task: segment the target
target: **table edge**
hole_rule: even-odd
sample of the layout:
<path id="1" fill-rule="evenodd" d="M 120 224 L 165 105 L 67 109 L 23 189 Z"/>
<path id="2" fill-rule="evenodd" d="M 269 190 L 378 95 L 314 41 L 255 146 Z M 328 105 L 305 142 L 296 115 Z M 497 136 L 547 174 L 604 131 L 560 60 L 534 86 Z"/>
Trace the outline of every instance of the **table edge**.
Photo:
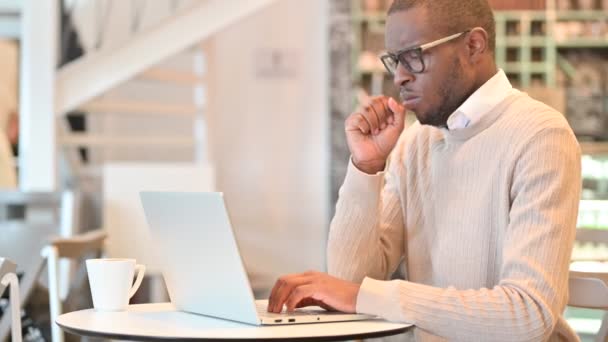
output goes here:
<path id="1" fill-rule="evenodd" d="M 209 338 L 189 337 L 175 338 L 177 337 L 162 336 L 124 335 L 120 334 L 99 332 L 68 327 L 57 322 L 55 322 L 60 328 L 66 332 L 79 336 L 96 337 L 122 340 L 137 341 L 166 341 L 170 340 L 199 341 L 254 341 L 291 341 L 295 342 L 314 341 L 324 342 L 343 341 L 357 339 L 378 338 L 392 336 L 403 333 L 415 326 L 412 324 L 406 324 L 405 326 L 385 331 L 359 334 L 321 337 L 317 336 L 293 338 L 253 338 L 249 339 L 235 338 Z"/>

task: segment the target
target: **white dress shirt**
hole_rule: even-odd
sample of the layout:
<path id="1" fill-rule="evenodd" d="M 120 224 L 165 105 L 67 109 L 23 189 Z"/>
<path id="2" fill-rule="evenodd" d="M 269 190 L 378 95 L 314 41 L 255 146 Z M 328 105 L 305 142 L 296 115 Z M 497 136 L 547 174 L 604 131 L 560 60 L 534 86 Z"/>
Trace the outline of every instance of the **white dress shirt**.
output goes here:
<path id="1" fill-rule="evenodd" d="M 498 104 L 512 94 L 519 91 L 513 88 L 503 70 L 500 68 L 496 74 L 473 93 L 447 120 L 447 126 L 449 130 L 458 130 L 473 125 L 494 108 Z"/>

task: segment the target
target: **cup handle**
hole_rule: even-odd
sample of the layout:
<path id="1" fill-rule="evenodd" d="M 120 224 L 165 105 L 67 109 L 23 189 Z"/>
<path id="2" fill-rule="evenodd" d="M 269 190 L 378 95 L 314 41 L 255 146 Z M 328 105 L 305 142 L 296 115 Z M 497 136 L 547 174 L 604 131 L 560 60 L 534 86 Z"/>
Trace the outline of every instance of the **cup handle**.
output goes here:
<path id="1" fill-rule="evenodd" d="M 133 297 L 133 296 L 141 285 L 146 268 L 145 266 L 141 264 L 137 264 L 135 267 L 135 271 L 137 271 L 137 276 L 135 282 L 130 290 L 129 295 L 129 299 Z"/>

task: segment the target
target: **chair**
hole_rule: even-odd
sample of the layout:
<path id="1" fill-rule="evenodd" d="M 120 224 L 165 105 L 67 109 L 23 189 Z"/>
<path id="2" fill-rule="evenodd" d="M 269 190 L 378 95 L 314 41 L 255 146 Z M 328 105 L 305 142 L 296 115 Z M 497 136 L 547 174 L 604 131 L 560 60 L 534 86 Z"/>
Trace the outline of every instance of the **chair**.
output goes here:
<path id="1" fill-rule="evenodd" d="M 0 191 L 0 220 L 3 226 L 6 221 L 13 229 L 20 225 L 37 228 L 27 235 L 29 240 L 21 241 L 27 245 L 10 244 L 4 247 L 3 251 L 9 250 L 14 256 L 10 257 L 25 271 L 38 267 L 41 260 L 36 260 L 36 256 L 32 255 L 31 250 L 40 250 L 43 244 L 48 243 L 48 236 L 72 236 L 80 232 L 81 193 L 70 190 L 60 192 L 38 192 Z M 70 272 L 71 265 L 67 261 L 60 266 L 61 278 L 66 279 L 71 277 Z M 59 290 L 65 294 L 68 290 L 67 285 Z M 19 215 L 11 216 L 15 212 Z"/>
<path id="2" fill-rule="evenodd" d="M 49 224 L 35 224 L 25 223 L 18 221 L 5 221 L 0 223 L 0 249 L 2 256 L 14 261 L 18 264 L 17 271 L 23 274 L 19 282 L 20 290 L 20 308 L 25 305 L 36 287 L 41 272 L 44 266 L 45 260 L 40 253 L 35 253 L 35 251 L 41 251 L 44 246 L 50 242 L 52 236 L 58 235 L 57 230 L 57 226 Z M 6 314 L 0 318 L 0 341 L 4 341 L 9 335 L 11 328 L 11 322 Z"/>
<path id="3" fill-rule="evenodd" d="M 16 264 L 5 258 L 0 258 L 0 296 L 8 285 L 10 288 L 10 316 L 12 323 L 12 342 L 20 342 L 22 341 L 20 300 L 18 279 L 16 275 Z M 6 312 L 5 316 L 9 316 Z"/>
<path id="4" fill-rule="evenodd" d="M 64 339 L 64 335 L 60 328 L 55 324 L 55 320 L 62 313 L 62 302 L 66 299 L 69 292 L 65 292 L 61 291 L 61 285 L 59 273 L 59 261 L 63 259 L 78 260 L 94 252 L 96 257 L 102 253 L 103 243 L 106 237 L 105 232 L 97 230 L 82 234 L 68 238 L 61 238 L 51 239 L 44 248 L 39 248 L 40 252 L 39 257 L 31 267 L 27 268 L 21 283 L 24 295 L 20 299 L 20 305 L 14 307 L 21 307 L 26 304 L 45 265 L 47 265 L 49 293 L 50 315 L 52 340 L 55 342 L 62 342 Z M 21 227 L 18 231 L 22 233 L 21 235 L 13 234 L 14 243 L 18 244 L 22 241 L 29 240 L 32 231 L 38 231 L 38 229 L 28 229 L 28 227 Z M 4 340 L 8 334 L 10 323 L 6 317 L 2 317 L 0 321 L 0 341 Z"/>
<path id="5" fill-rule="evenodd" d="M 608 310 L 608 267 L 605 263 L 589 262 L 583 262 L 581 263 L 573 263 L 569 275 L 569 306 L 594 309 Z M 578 229 L 576 239 L 578 242 L 608 244 L 608 231 L 589 229 Z M 604 315 L 600 329 L 597 334 L 595 340 L 603 342 L 608 341 L 608 311 Z"/>
<path id="6" fill-rule="evenodd" d="M 61 311 L 62 302 L 68 297 L 72 276 L 70 270 L 70 260 L 78 259 L 90 252 L 100 254 L 106 234 L 100 231 L 95 231 L 79 235 L 75 234 L 79 231 L 79 195 L 68 191 L 62 193 L 34 194 L 11 192 L 4 192 L 0 194 L 0 205 L 22 205 L 26 207 L 26 219 L 22 221 L 14 220 L 0 221 L 0 251 L 6 256 L 18 262 L 20 270 L 24 275 L 20 281 L 21 294 L 20 301 L 22 307 L 26 304 L 36 285 L 45 266 L 47 265 L 52 339 L 56 341 L 63 342 L 63 332 L 53 323 Z M 3 316 L 0 320 L 0 341 L 4 341 L 10 330 L 10 321 Z M 40 219 L 50 216 L 46 213 L 51 213 L 50 217 L 58 217 L 58 222 L 51 219 Z M 37 250 L 41 253 L 31 253 Z"/>
<path id="7" fill-rule="evenodd" d="M 100 230 L 96 230 L 69 238 L 55 239 L 47 246 L 42 250 L 41 254 L 46 260 L 49 284 L 49 293 L 50 315 L 52 338 L 53 342 L 62 342 L 64 338 L 63 332 L 55 322 L 57 318 L 62 312 L 62 303 L 67 297 L 67 293 L 61 293 L 60 289 L 59 274 L 59 260 L 63 258 L 75 260 L 82 260 L 84 257 L 93 253 L 97 256 L 102 255 L 104 241 L 107 237 L 106 233 Z"/>

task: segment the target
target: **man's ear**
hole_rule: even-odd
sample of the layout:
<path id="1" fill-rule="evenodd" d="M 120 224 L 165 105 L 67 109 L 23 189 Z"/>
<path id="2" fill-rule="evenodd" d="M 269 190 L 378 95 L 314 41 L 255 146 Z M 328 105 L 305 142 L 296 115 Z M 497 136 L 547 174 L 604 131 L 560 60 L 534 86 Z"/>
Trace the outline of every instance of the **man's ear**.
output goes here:
<path id="1" fill-rule="evenodd" d="M 468 33 L 466 41 L 469 60 L 475 64 L 479 61 L 481 57 L 487 53 L 489 48 L 488 33 L 482 28 L 478 27 L 473 29 Z"/>

